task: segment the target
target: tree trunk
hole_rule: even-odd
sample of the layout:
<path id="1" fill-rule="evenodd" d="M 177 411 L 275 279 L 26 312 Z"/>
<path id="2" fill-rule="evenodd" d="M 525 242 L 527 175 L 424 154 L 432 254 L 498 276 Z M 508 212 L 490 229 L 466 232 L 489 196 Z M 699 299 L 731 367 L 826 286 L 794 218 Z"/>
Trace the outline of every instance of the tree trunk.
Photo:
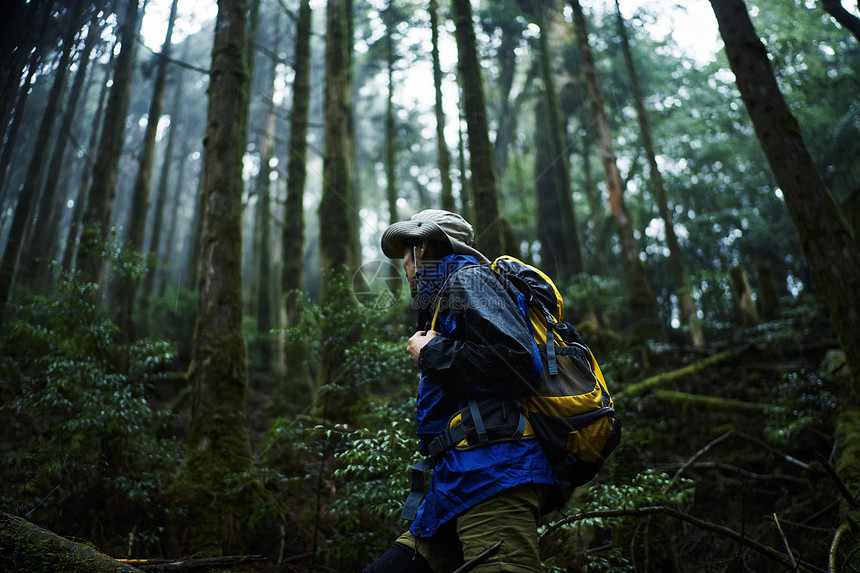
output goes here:
<path id="1" fill-rule="evenodd" d="M 474 221 L 475 216 L 474 212 L 471 185 L 466 166 L 465 141 L 465 134 L 463 131 L 463 118 L 461 114 L 458 124 L 458 167 L 461 187 L 460 190 L 461 215 L 469 221 Z"/>
<path id="2" fill-rule="evenodd" d="M 767 321 L 772 321 L 778 319 L 779 298 L 777 294 L 777 289 L 773 278 L 771 266 L 766 261 L 758 261 L 756 264 L 756 270 L 758 286 L 758 300 L 762 318 Z"/>
<path id="3" fill-rule="evenodd" d="M 224 480 L 228 475 L 246 471 L 252 459 L 244 407 L 248 380 L 246 348 L 242 330 L 242 292 L 241 288 L 243 161 L 247 117 L 248 75 L 245 57 L 247 0 L 219 0 L 212 54 L 201 202 L 202 222 L 199 252 L 200 261 L 198 307 L 191 363 L 188 376 L 192 389 L 191 417 L 187 437 L 187 450 L 173 489 L 196 526 L 196 546 L 201 549 L 222 551 L 230 541 L 226 536 L 235 534 L 240 540 L 244 532 L 235 530 L 242 521 L 233 516 L 247 514 L 249 500 L 234 492 Z"/>
<path id="4" fill-rule="evenodd" d="M 126 247 L 131 250 L 142 254 L 144 247 L 144 238 L 150 203 L 150 191 L 156 147 L 156 138 L 163 106 L 169 60 L 172 50 L 172 36 L 177 12 L 178 0 L 172 1 L 165 38 L 162 47 L 154 82 L 153 93 L 148 112 L 148 117 L 138 171 L 135 178 Z M 122 336 L 123 332 L 129 341 L 133 341 L 136 337 L 132 313 L 139 280 L 128 274 L 123 274 L 119 279 L 121 283 L 114 305 L 115 317 Z"/>
<path id="5" fill-rule="evenodd" d="M 167 230 L 164 245 L 159 251 L 153 251 L 159 253 L 159 259 L 164 262 L 155 277 L 158 296 L 164 296 L 171 268 L 178 272 L 176 283 L 177 289 L 182 286 L 182 268 L 180 264 L 180 253 L 175 250 L 174 245 L 180 222 L 179 213 L 180 204 L 185 190 L 185 183 L 191 138 L 186 135 L 182 139 L 182 145 L 180 151 L 174 188 L 167 212 L 169 218 L 165 226 Z M 190 252 L 194 246 L 199 244 L 199 240 L 192 240 L 188 232 L 189 238 L 185 243 L 185 253 Z M 164 178 L 168 174 L 163 174 Z"/>
<path id="6" fill-rule="evenodd" d="M 95 161 L 79 238 L 78 267 L 85 282 L 97 283 L 103 258 L 104 244 L 108 237 L 108 222 L 111 213 L 123 144 L 123 139 L 129 106 L 134 73 L 137 44 L 140 22 L 139 0 L 127 0 L 126 19 L 122 30 L 121 49 L 117 58 L 112 85 L 104 115 L 104 122 Z"/>
<path id="7" fill-rule="evenodd" d="M 555 191 L 557 195 L 555 216 L 559 218 L 563 240 L 562 249 L 554 249 L 555 261 L 559 268 L 558 277 L 568 278 L 583 271 L 582 257 L 571 191 L 571 183 L 569 162 L 566 141 L 566 123 L 562 123 L 551 60 L 551 50 L 548 37 L 551 24 L 547 17 L 552 13 L 537 5 L 536 10 L 540 29 L 539 44 L 539 55 L 546 103 L 547 123 L 537 124 L 546 126 L 546 131 L 538 130 L 542 137 L 548 137 L 550 145 L 548 150 L 550 153 L 548 167 L 554 170 Z"/>
<path id="8" fill-rule="evenodd" d="M 625 62 L 631 82 L 631 89 L 639 123 L 642 142 L 650 167 L 650 176 L 656 201 L 660 215 L 664 222 L 667 245 L 669 249 L 669 260 L 679 301 L 681 321 L 686 327 L 686 336 L 689 342 L 697 346 L 704 346 L 704 338 L 697 314 L 697 309 L 691 295 L 691 290 L 683 262 L 683 255 L 675 231 L 672 213 L 669 208 L 662 177 L 656 158 L 656 154 L 637 71 L 631 53 L 628 36 L 618 1 L 615 0 L 618 30 Z"/>
<path id="9" fill-rule="evenodd" d="M 499 104 L 498 125 L 496 131 L 496 137 L 493 145 L 494 163 L 494 172 L 497 178 L 502 181 L 506 172 L 508 163 L 508 149 L 512 139 L 516 135 L 512 129 L 511 115 L 512 111 L 510 98 L 517 66 L 516 49 L 518 38 L 512 26 L 506 25 L 506 21 L 501 21 L 497 24 L 501 32 L 501 39 L 497 53 L 499 72 Z"/>
<path id="10" fill-rule="evenodd" d="M 96 154 L 100 131 L 99 127 L 102 123 L 105 102 L 109 89 L 108 76 L 114 62 L 114 51 L 112 46 L 109 62 L 105 67 L 105 75 L 103 79 L 96 109 L 92 122 L 92 126 L 88 143 L 85 162 L 81 170 L 80 179 L 74 199 L 74 207 L 72 217 L 68 231 L 62 265 L 63 271 L 71 271 L 74 266 L 81 226 L 88 201 L 89 183 L 93 167 L 88 159 Z"/>
<path id="11" fill-rule="evenodd" d="M 349 81 L 350 74 L 349 67 L 348 14 L 345 0 L 328 0 L 325 63 L 326 72 L 324 114 L 325 132 L 322 197 L 319 207 L 320 233 L 320 251 L 322 279 L 322 296 L 325 301 L 331 295 L 330 274 L 343 278 L 344 267 L 348 267 L 354 263 L 353 253 L 356 246 L 351 244 L 354 239 L 353 218 L 351 147 L 351 137 L 349 121 L 352 103 L 350 98 Z"/>
<path id="12" fill-rule="evenodd" d="M 710 0 L 716 15 L 730 65 L 737 79 L 737 84 L 762 147 L 785 199 L 785 203 L 797 229 L 801 246 L 817 277 L 847 361 L 857 391 L 860 393 L 860 319 L 860 257 L 836 204 L 823 183 L 803 139 L 796 121 L 780 92 L 764 47 L 757 35 L 742 0 Z"/>
<path id="13" fill-rule="evenodd" d="M 283 260 L 282 281 L 282 293 L 285 312 L 286 328 L 298 325 L 301 308 L 301 290 L 303 285 L 304 241 L 304 212 L 303 201 L 307 164 L 307 140 L 310 88 L 309 74 L 310 68 L 310 43 L 312 23 L 310 0 L 302 0 L 297 20 L 294 56 L 294 76 L 289 151 L 287 170 L 287 193 L 282 241 Z M 284 348 L 287 373 L 292 379 L 298 378 L 302 357 L 301 346 L 294 341 L 288 341 Z"/>
<path id="14" fill-rule="evenodd" d="M 174 92 L 170 110 L 170 119 L 161 170 L 155 196 L 155 201 L 153 209 L 153 221 L 149 244 L 147 250 L 153 257 L 152 265 L 148 267 L 147 274 L 143 282 L 141 296 L 141 309 L 146 310 L 162 265 L 160 245 L 165 225 L 164 221 L 165 211 L 169 190 L 169 178 L 174 159 L 174 152 L 177 136 L 179 130 L 183 92 L 183 71 L 180 67 L 176 72 L 173 88 Z M 174 200 L 171 206 L 168 225 L 172 225 L 175 220 L 178 207 L 177 199 L 181 194 L 181 187 L 178 180 L 173 194 Z M 183 166 L 186 156 L 188 136 L 184 134 L 182 147 L 183 155 L 180 161 Z M 188 59 L 190 43 L 186 42 L 183 58 L 184 61 Z M 169 249 L 172 244 L 172 238 L 166 241 Z"/>
<path id="15" fill-rule="evenodd" d="M 2 12 L 4 16 L 4 27 L 0 32 L 0 83 L 3 87 L 0 93 L 0 142 L 7 141 L 6 132 L 16 99 L 16 95 L 21 93 L 19 88 L 27 92 L 27 86 L 21 86 L 20 81 L 27 61 L 35 61 L 30 53 L 50 17 L 52 4 L 47 2 L 31 2 L 27 3 L 23 0 L 15 0 L 3 3 Z M 0 184 L 4 172 L 0 170 Z"/>
<path id="16" fill-rule="evenodd" d="M 64 193 L 58 194 L 59 184 L 61 177 L 68 143 L 71 138 L 73 122 L 79 111 L 78 105 L 82 94 L 87 74 L 90 57 L 103 28 L 98 8 L 93 15 L 84 45 L 79 54 L 76 71 L 49 165 L 38 211 L 39 215 L 31 237 L 30 246 L 24 253 L 27 260 L 39 259 L 39 263 L 35 266 L 32 284 L 41 287 L 49 283 L 49 261 L 53 255 L 59 232 L 60 214 L 65 207 L 66 198 Z"/>
<path id="17" fill-rule="evenodd" d="M 37 201 L 42 187 L 45 168 L 48 157 L 49 141 L 59 109 L 61 97 L 82 15 L 83 0 L 76 0 L 71 9 L 71 16 L 63 41 L 62 52 L 56 69 L 46 105 L 41 118 L 33 152 L 29 163 L 26 177 L 16 205 L 8 239 L 0 263 L 0 323 L 2 323 L 16 270 L 19 266 L 18 259 L 24 239 L 27 225 L 32 223 L 33 208 Z M 32 277 L 34 262 L 30 260 L 21 260 L 20 264 L 26 271 L 26 277 Z"/>
<path id="18" fill-rule="evenodd" d="M 393 40 L 393 35 L 395 26 L 392 1 L 389 0 L 388 7 L 383 13 L 383 19 L 385 23 L 385 42 L 387 62 L 387 68 L 388 90 L 386 104 L 385 137 L 386 193 L 389 211 L 389 223 L 393 224 L 398 221 L 397 204 L 396 171 L 396 123 L 393 100 L 394 88 L 394 68 L 396 61 Z"/>
<path id="19" fill-rule="evenodd" d="M 470 0 L 452 0 L 451 7 L 455 24 L 458 53 L 458 68 L 463 97 L 460 108 L 465 112 L 467 126 L 474 218 L 472 222 L 475 228 L 477 248 L 491 259 L 503 253 L 503 226 L 500 221 L 500 212 L 493 165 L 493 152 L 489 140 L 488 123 L 474 28 Z"/>
<path id="20" fill-rule="evenodd" d="M 555 156 L 551 141 L 542 130 L 535 130 L 535 177 L 534 186 L 537 210 L 537 237 L 540 242 L 540 256 L 542 268 L 553 276 L 565 276 L 567 267 L 565 263 L 565 233 L 559 213 L 558 172 L 552 165 Z M 542 98 L 535 103 L 535 125 L 547 125 L 549 121 L 546 98 Z"/>
<path id="21" fill-rule="evenodd" d="M 452 183 L 450 172 L 451 164 L 451 155 L 444 136 L 445 118 L 442 96 L 442 76 L 438 44 L 439 35 L 438 28 L 438 1 L 430 0 L 428 8 L 430 19 L 431 30 L 433 71 L 434 83 L 437 150 L 437 161 L 440 172 L 440 179 L 442 187 L 441 194 L 441 208 L 450 211 L 455 211 Z"/>
<path id="22" fill-rule="evenodd" d="M 783 196 L 798 233 L 801 246 L 808 262 L 815 272 L 841 346 L 844 351 L 851 380 L 840 396 L 840 407 L 836 424 L 837 446 L 838 450 L 836 468 L 851 493 L 860 488 L 860 462 L 854 445 L 843 438 L 857 440 L 860 415 L 860 300 L 860 255 L 833 199 L 824 185 L 801 134 L 798 124 L 781 94 L 765 49 L 755 30 L 742 0 L 711 0 L 731 69 L 757 135 Z M 859 511 L 852 507 L 855 521 Z"/>
<path id="23" fill-rule="evenodd" d="M 754 301 L 749 283 L 747 274 L 743 268 L 735 267 L 730 270 L 730 281 L 738 322 L 745 327 L 756 326 L 759 322 L 758 312 Z"/>
<path id="24" fill-rule="evenodd" d="M 592 227 L 591 238 L 594 247 L 591 249 L 593 274 L 604 275 L 606 271 L 603 252 L 604 240 L 603 226 L 604 222 L 604 214 L 603 203 L 600 197 L 600 192 L 594 182 L 591 160 L 594 141 L 591 130 L 588 128 L 587 109 L 583 104 L 581 108 L 579 121 L 584 133 L 581 138 L 581 144 L 580 151 L 584 183 L 584 191 L 588 199 L 590 210 L 590 219 Z"/>
<path id="25" fill-rule="evenodd" d="M 5 513 L 0 513 L 0 570 L 25 572 L 62 571 L 68 573 L 127 573 L 140 572 L 137 568 L 121 563 L 106 555 L 97 551 L 90 544 L 73 542 L 18 517 Z"/>
<path id="26" fill-rule="evenodd" d="M 606 115 L 601 88 L 598 82 L 595 63 L 588 40 L 586 23 L 579 0 L 569 0 L 573 10 L 577 44 L 588 89 L 594 120 L 597 128 L 605 179 L 609 193 L 610 205 L 622 252 L 622 260 L 629 293 L 632 322 L 632 330 L 642 336 L 650 338 L 662 338 L 662 329 L 658 314 L 658 306 L 639 256 L 640 252 L 633 233 L 633 225 L 624 200 L 624 187 L 618 168 L 608 119 Z"/>
<path id="27" fill-rule="evenodd" d="M 202 196 L 204 181 L 205 157 L 205 141 L 204 143 L 203 158 L 204 162 L 204 166 L 198 175 L 198 181 L 194 204 L 194 213 L 189 234 L 189 247 L 185 270 L 185 284 L 186 288 L 196 291 L 198 285 L 200 256 L 200 250 L 203 214 L 202 209 Z"/>
<path id="28" fill-rule="evenodd" d="M 270 164 L 273 156 L 276 121 L 275 91 L 277 78 L 277 57 L 272 57 L 269 80 L 271 89 L 268 99 L 268 105 L 265 132 L 262 137 L 260 148 L 260 170 L 257 180 L 258 209 L 259 217 L 255 226 L 259 242 L 259 257 L 256 306 L 255 313 L 257 320 L 257 333 L 263 342 L 260 348 L 262 364 L 268 370 L 274 354 L 274 344 L 270 332 L 273 327 L 273 295 L 271 249 L 271 183 L 270 178 L 272 171 Z M 276 33 L 273 47 L 274 55 L 279 53 L 279 35 Z M 275 30 L 279 29 L 279 11 L 275 17 Z"/>

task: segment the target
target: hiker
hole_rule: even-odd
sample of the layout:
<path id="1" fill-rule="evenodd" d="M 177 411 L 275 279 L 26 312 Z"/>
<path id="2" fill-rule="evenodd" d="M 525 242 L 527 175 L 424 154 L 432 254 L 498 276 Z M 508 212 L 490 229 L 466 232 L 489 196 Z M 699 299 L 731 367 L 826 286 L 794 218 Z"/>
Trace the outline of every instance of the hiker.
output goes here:
<path id="1" fill-rule="evenodd" d="M 390 225 L 382 236 L 382 249 L 387 258 L 402 259 L 418 319 L 418 330 L 409 338 L 406 350 L 412 363 L 421 369 L 417 398 L 419 449 L 429 456 L 434 440 L 448 428 L 450 419 L 462 409 L 490 402 L 502 405 L 503 414 L 516 422 L 519 418 L 514 399 L 531 393 L 542 372 L 539 357 L 536 361 L 524 307 L 518 306 L 517 291 L 489 267 L 487 258 L 474 247 L 472 226 L 458 214 L 440 210 L 425 210 L 404 221 Z M 468 449 L 452 448 L 438 453 L 434 460 L 414 470 L 413 492 L 404 509 L 404 517 L 414 519 L 408 531 L 399 537 L 391 548 L 371 565 L 364 572 L 451 572 L 490 549 L 491 556 L 471 571 L 540 572 L 537 526 L 543 507 L 555 493 L 552 469 L 537 440 L 490 440 Z M 434 469 L 422 502 L 423 485 L 421 469 Z"/>

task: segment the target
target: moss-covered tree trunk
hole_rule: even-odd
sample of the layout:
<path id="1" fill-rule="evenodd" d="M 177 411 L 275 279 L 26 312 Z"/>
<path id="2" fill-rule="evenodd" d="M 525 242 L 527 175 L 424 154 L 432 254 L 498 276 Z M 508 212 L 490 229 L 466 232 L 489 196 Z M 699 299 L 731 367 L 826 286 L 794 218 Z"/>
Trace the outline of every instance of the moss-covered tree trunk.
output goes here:
<path id="1" fill-rule="evenodd" d="M 674 226 L 673 215 L 669 208 L 662 176 L 657 163 L 655 148 L 638 75 L 631 51 L 627 31 L 618 0 L 616 2 L 617 27 L 625 62 L 631 82 L 631 90 L 639 124 L 641 140 L 646 153 L 650 169 L 650 175 L 655 201 L 664 224 L 667 245 L 669 249 L 669 265 L 672 273 L 679 302 L 681 321 L 686 328 L 686 337 L 689 342 L 697 346 L 704 346 L 704 339 L 702 329 L 697 316 L 698 310 L 693 300 L 680 246 Z"/>
<path id="2" fill-rule="evenodd" d="M 860 254 L 834 200 L 826 189 L 804 141 L 797 122 L 780 92 L 765 48 L 758 36 L 742 0 L 711 0 L 730 65 L 757 136 L 785 200 L 786 205 L 797 230 L 802 249 L 817 278 L 846 359 L 851 381 L 842 392 L 836 431 L 838 454 L 836 469 L 852 495 L 860 488 L 860 459 L 857 455 L 857 445 L 860 441 L 860 296 Z"/>
<path id="3" fill-rule="evenodd" d="M 71 541 L 18 517 L 5 513 L 0 513 L 0 570 L 12 572 L 43 573 L 131 573 L 140 571 L 97 551 L 90 545 Z"/>
<path id="4" fill-rule="evenodd" d="M 558 249 L 553 253 L 560 277 L 569 277 L 583 271 L 582 256 L 571 191 L 570 169 L 566 141 L 566 123 L 562 121 L 554 78 L 555 74 L 552 64 L 549 35 L 552 24 L 550 17 L 552 13 L 539 4 L 535 7 L 540 29 L 538 56 L 539 55 L 548 122 L 536 125 L 546 127 L 538 130 L 542 137 L 548 137 L 550 155 L 547 162 L 547 167 L 555 171 L 556 216 L 559 220 L 564 238 L 563 249 Z"/>
<path id="5" fill-rule="evenodd" d="M 452 0 L 451 7 L 456 29 L 459 80 L 462 88 L 461 108 L 465 114 L 467 127 L 471 178 L 472 205 L 474 210 L 474 220 L 470 222 L 475 226 L 477 248 L 491 259 L 504 251 L 503 234 L 504 226 L 500 220 L 500 211 L 493 165 L 493 152 L 489 137 L 488 124 L 480 65 L 478 57 L 470 0 Z"/>
<path id="6" fill-rule="evenodd" d="M 442 209 L 454 212 L 455 208 L 452 183 L 450 172 L 451 164 L 451 154 L 444 137 L 445 119 L 442 96 L 442 75 L 438 43 L 439 39 L 438 24 L 438 1 L 430 0 L 428 8 L 430 18 L 432 47 L 431 51 L 433 66 L 434 88 L 435 97 L 434 102 L 434 108 L 436 121 L 437 161 L 440 172 L 440 179 L 442 187 L 440 198 Z"/>
<path id="7" fill-rule="evenodd" d="M 120 52 L 116 60 L 112 85 L 104 114 L 104 121 L 87 197 L 87 205 L 83 217 L 79 238 L 77 266 L 85 280 L 97 283 L 103 258 L 104 244 L 108 236 L 108 227 L 116 186 L 134 75 L 137 46 L 137 38 L 140 28 L 139 0 L 129 0 L 126 4 L 126 19 L 122 29 Z"/>
<path id="8" fill-rule="evenodd" d="M 324 110 L 325 137 L 323 165 L 323 183 L 322 196 L 319 208 L 322 285 L 323 298 L 330 296 L 329 272 L 342 278 L 343 268 L 354 264 L 354 246 L 352 182 L 350 115 L 351 105 L 349 82 L 350 72 L 348 11 L 346 0 L 328 0 L 325 63 L 326 76 Z"/>
<path id="9" fill-rule="evenodd" d="M 597 130 L 605 179 L 609 193 L 610 207 L 618 235 L 622 253 L 622 261 L 629 294 L 633 331 L 650 338 L 662 338 L 657 303 L 643 265 L 639 257 L 640 253 L 633 231 L 633 222 L 627 209 L 624 197 L 624 185 L 618 169 L 611 131 L 604 104 L 602 91 L 598 81 L 595 63 L 588 38 L 588 31 L 582 8 L 578 0 L 569 0 L 573 11 L 577 45 L 582 63 L 594 120 Z"/>
<path id="10" fill-rule="evenodd" d="M 18 197 L 7 242 L 0 263 L 0 324 L 2 322 L 13 281 L 19 262 L 19 255 L 24 244 L 26 227 L 31 224 L 44 179 L 45 169 L 48 157 L 49 141 L 60 106 L 61 97 L 69 67 L 76 36 L 83 14 L 83 0 L 75 0 L 71 10 L 71 17 L 67 23 L 68 27 L 63 37 L 63 46 L 46 105 L 43 111 L 24 183 Z M 20 266 L 27 272 L 21 276 L 32 277 L 35 264 L 47 264 L 47 261 L 20 260 Z"/>
<path id="11" fill-rule="evenodd" d="M 202 223 L 199 248 L 198 307 L 189 378 L 192 387 L 191 414 L 187 437 L 187 451 L 174 486 L 179 502 L 188 512 L 187 520 L 193 527 L 195 549 L 218 554 L 231 542 L 241 546 L 244 517 L 249 513 L 248 499 L 227 483 L 227 476 L 248 470 L 251 457 L 244 406 L 247 383 L 247 360 L 242 328 L 242 297 L 241 286 L 242 242 L 241 221 L 243 184 L 242 173 L 249 76 L 245 59 L 247 0 L 219 0 L 212 55 L 201 203 Z"/>

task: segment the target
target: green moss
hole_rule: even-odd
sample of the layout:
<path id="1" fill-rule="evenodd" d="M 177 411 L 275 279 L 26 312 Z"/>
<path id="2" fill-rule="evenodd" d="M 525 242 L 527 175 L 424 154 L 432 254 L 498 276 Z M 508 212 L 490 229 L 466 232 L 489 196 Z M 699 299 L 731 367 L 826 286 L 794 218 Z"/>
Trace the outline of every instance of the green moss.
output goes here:
<path id="1" fill-rule="evenodd" d="M 119 562 L 99 552 L 87 544 L 73 542 L 15 516 L 3 513 L 0 517 L 0 570 L 24 573 L 74 573 L 135 572 L 140 570 Z"/>

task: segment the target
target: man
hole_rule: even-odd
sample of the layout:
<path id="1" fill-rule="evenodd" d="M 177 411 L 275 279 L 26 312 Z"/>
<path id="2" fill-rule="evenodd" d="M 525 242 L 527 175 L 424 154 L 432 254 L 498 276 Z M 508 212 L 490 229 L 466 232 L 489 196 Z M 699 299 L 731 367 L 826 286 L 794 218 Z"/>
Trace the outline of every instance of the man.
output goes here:
<path id="1" fill-rule="evenodd" d="M 407 351 L 412 362 L 422 370 L 418 388 L 418 434 L 422 453 L 436 453 L 428 467 L 434 471 L 421 506 L 411 495 L 403 514 L 410 519 L 410 504 L 416 503 L 412 525 L 383 556 L 366 569 L 365 573 L 394 572 L 450 572 L 489 549 L 494 553 L 472 571 L 536 572 L 541 570 L 536 529 L 543 507 L 554 490 L 552 470 L 537 441 L 512 435 L 494 436 L 466 449 L 459 447 L 432 452 L 434 440 L 449 428 L 449 422 L 459 412 L 483 411 L 484 404 L 500 404 L 502 413 L 516 422 L 520 417 L 515 398 L 528 394 L 541 373 L 540 359 L 535 354 L 523 296 L 489 267 L 487 258 L 474 248 L 472 227 L 460 215 L 440 210 L 425 210 L 402 222 L 391 225 L 382 236 L 382 249 L 387 257 L 402 260 L 418 316 L 418 329 L 408 342 Z"/>

